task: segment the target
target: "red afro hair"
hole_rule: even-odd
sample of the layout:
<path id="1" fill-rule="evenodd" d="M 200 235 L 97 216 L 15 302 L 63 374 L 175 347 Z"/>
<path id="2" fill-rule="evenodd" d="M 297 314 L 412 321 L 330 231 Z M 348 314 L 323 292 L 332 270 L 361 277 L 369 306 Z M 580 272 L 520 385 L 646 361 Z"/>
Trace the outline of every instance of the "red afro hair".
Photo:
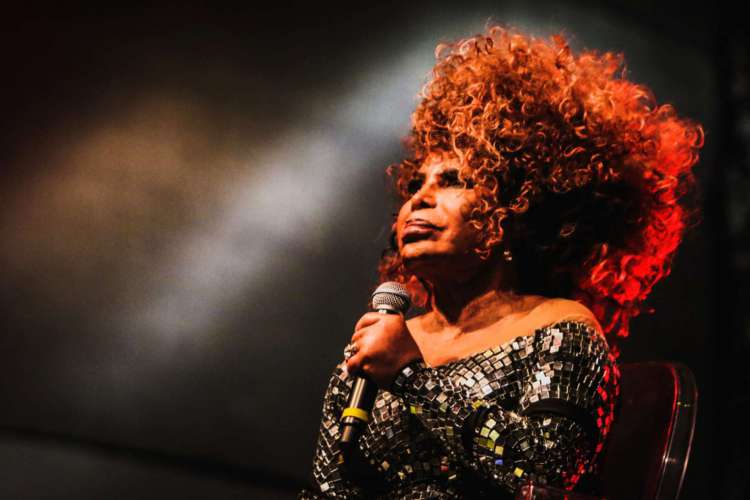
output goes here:
<path id="1" fill-rule="evenodd" d="M 655 284 L 670 273 L 671 261 L 686 229 L 698 221 L 698 210 L 685 203 L 685 195 L 695 190 L 694 167 L 704 138 L 701 125 L 677 116 L 671 105 L 657 105 L 649 88 L 626 80 L 623 55 L 589 50 L 574 54 L 563 35 L 542 39 L 500 26 L 491 26 L 486 33 L 438 46 L 431 80 L 424 86 L 406 143 L 408 158 L 387 168 L 401 201 L 409 200 L 408 183 L 429 154 L 450 154 L 469 167 L 472 183 L 480 201 L 468 221 L 481 231 L 484 243 L 475 251 L 485 260 L 499 248 L 511 250 L 520 281 L 518 292 L 572 298 L 590 307 L 609 336 L 627 337 L 629 320 L 643 311 L 643 303 Z M 403 267 L 392 240 L 392 248 L 384 253 L 379 266 L 381 278 L 408 284 L 418 305 L 426 305 L 428 291 Z"/>

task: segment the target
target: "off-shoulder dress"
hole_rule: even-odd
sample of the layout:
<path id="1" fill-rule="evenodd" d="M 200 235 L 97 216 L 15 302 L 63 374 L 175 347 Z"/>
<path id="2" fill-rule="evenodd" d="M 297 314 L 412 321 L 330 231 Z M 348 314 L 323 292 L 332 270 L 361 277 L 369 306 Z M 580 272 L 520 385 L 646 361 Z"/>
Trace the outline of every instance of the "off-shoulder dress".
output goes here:
<path id="1" fill-rule="evenodd" d="M 336 366 L 324 397 L 322 417 L 312 468 L 314 486 L 301 491 L 298 498 L 375 498 L 392 499 L 461 498 L 509 498 L 525 480 L 572 489 L 583 475 L 595 473 L 597 461 L 613 422 L 619 391 L 619 370 L 605 338 L 591 322 L 577 319 L 557 321 L 536 329 L 532 335 L 520 336 L 491 349 L 433 368 L 418 359 L 401 370 L 390 391 L 379 390 L 370 420 L 359 441 L 358 464 L 343 463 L 338 449 L 339 421 L 354 380 L 344 372 L 344 362 Z"/>

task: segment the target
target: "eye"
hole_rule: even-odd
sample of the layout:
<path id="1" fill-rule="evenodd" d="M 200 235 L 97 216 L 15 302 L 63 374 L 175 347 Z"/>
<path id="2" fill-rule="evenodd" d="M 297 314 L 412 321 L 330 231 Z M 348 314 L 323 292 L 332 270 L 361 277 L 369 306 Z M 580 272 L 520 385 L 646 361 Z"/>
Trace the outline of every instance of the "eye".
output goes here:
<path id="1" fill-rule="evenodd" d="M 441 177 L 443 185 L 450 186 L 457 186 L 461 184 L 458 177 L 458 172 L 455 170 L 449 170 L 444 172 Z"/>
<path id="2" fill-rule="evenodd" d="M 418 177 L 415 177 L 410 180 L 407 185 L 407 192 L 411 195 L 415 194 L 421 187 L 423 183 L 423 179 Z"/>
<path id="3" fill-rule="evenodd" d="M 473 188 L 473 183 L 470 178 L 463 181 L 459 178 L 458 170 L 447 170 L 442 174 L 441 179 L 444 186 L 456 187 L 465 188 Z"/>

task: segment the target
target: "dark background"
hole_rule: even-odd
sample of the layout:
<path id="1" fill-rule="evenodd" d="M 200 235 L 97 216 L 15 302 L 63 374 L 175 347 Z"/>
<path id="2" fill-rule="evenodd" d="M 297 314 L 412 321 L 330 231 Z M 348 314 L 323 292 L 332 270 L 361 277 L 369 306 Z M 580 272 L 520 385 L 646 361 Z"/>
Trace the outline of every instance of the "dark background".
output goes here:
<path id="1" fill-rule="evenodd" d="M 376 281 L 375 268 L 395 207 L 387 189 L 384 167 L 398 159 L 418 92 L 432 65 L 436 43 L 478 33 L 490 19 L 543 35 L 564 30 L 574 47 L 624 52 L 630 79 L 652 87 L 659 103 L 672 103 L 681 114 L 704 124 L 707 142 L 696 170 L 703 192 L 704 220 L 678 251 L 671 276 L 655 287 L 650 302 L 657 313 L 635 319 L 621 361 L 670 360 L 688 364 L 697 378 L 700 394 L 697 431 L 682 498 L 745 498 L 748 493 L 746 358 L 749 350 L 748 277 L 750 89 L 747 45 L 739 14 L 718 2 L 703 6 L 630 0 L 601 5 L 597 2 L 378 2 L 376 6 L 339 8 L 316 4 L 281 8 L 164 3 L 158 6 L 96 7 L 28 4 L 2 15 L 0 102 L 0 204 L 0 326 L 0 498 L 293 498 L 309 473 L 325 384 Z"/>

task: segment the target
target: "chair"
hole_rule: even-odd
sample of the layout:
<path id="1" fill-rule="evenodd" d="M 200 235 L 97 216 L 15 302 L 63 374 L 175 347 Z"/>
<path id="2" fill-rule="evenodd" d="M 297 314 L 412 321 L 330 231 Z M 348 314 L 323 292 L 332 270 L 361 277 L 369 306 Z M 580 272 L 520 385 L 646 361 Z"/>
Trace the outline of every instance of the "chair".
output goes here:
<path id="1" fill-rule="evenodd" d="M 601 460 L 600 473 L 593 479 L 599 484 L 585 492 L 569 491 L 528 482 L 521 486 L 515 496 L 516 500 L 591 500 L 604 498 L 608 500 L 630 499 L 677 499 L 686 470 L 694 432 L 698 394 L 694 376 L 687 366 L 677 363 L 646 362 L 625 364 L 620 367 L 620 406 Z"/>

